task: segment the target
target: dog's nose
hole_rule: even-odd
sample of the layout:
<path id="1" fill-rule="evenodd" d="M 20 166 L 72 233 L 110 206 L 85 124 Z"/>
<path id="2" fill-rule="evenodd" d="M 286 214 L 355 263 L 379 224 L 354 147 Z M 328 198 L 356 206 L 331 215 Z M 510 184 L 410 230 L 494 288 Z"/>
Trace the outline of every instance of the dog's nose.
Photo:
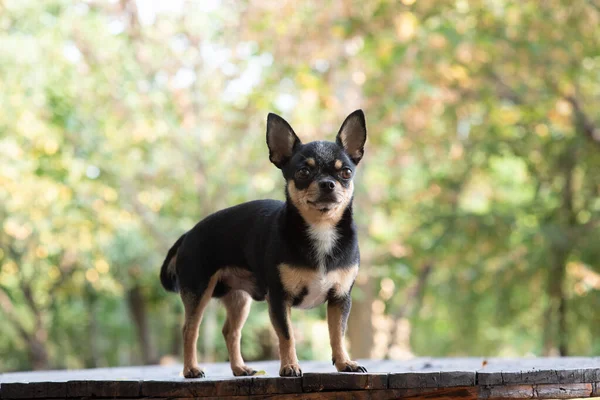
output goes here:
<path id="1" fill-rule="evenodd" d="M 331 192 L 334 190 L 335 186 L 335 182 L 332 180 L 323 180 L 319 182 L 319 186 L 322 191 L 327 192 Z"/>

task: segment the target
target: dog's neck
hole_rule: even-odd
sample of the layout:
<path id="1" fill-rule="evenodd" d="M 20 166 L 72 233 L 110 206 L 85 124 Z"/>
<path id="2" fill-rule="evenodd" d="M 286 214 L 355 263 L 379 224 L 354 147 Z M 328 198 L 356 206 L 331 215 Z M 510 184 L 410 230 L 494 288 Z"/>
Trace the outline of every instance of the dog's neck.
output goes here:
<path id="1" fill-rule="evenodd" d="M 352 201 L 350 200 L 343 209 L 338 211 L 340 217 L 333 219 L 329 216 L 325 216 L 320 220 L 311 217 L 309 221 L 301 213 L 288 196 L 285 206 L 288 230 L 289 228 L 296 232 L 290 232 L 292 237 L 301 242 L 308 242 L 313 258 L 316 262 L 319 269 L 324 271 L 326 268 L 327 258 L 333 255 L 339 242 L 343 237 L 345 233 L 353 229 L 352 208 Z"/>

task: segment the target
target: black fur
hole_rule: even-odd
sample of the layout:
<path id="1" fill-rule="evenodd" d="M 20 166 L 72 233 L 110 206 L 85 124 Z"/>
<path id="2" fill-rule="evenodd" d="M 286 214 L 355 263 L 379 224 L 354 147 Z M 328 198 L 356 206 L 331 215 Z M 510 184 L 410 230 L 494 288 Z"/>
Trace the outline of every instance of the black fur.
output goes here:
<path id="1" fill-rule="evenodd" d="M 171 260 L 176 254 L 183 241 L 185 234 L 178 239 L 170 249 L 165 259 L 161 268 L 160 275 L 160 279 L 163 286 L 167 291 L 176 292 L 180 291 L 179 290 L 177 275 L 172 273 L 168 270 L 168 266 Z"/>

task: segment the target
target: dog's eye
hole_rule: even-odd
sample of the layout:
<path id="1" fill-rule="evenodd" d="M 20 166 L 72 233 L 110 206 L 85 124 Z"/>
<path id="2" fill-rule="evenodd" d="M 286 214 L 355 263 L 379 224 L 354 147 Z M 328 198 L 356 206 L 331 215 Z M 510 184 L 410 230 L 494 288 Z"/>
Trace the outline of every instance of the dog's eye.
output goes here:
<path id="1" fill-rule="evenodd" d="M 307 179 L 310 175 L 310 170 L 307 168 L 302 168 L 296 172 L 296 177 L 299 179 Z"/>
<path id="2" fill-rule="evenodd" d="M 348 168 L 345 168 L 341 170 L 340 175 L 343 179 L 350 179 L 352 176 L 352 170 Z"/>

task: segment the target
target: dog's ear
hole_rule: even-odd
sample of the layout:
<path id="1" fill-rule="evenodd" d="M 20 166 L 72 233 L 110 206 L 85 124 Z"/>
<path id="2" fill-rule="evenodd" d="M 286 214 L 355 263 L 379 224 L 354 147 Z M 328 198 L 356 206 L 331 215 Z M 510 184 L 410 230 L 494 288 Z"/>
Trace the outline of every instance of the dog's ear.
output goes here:
<path id="1" fill-rule="evenodd" d="M 364 155 L 364 143 L 365 145 L 367 135 L 365 117 L 363 111 L 359 109 L 350 114 L 343 123 L 336 138 L 336 143 L 343 148 L 355 165 L 358 164 Z"/>
<path id="2" fill-rule="evenodd" d="M 274 165 L 281 169 L 291 157 L 295 148 L 301 144 L 301 142 L 289 124 L 281 117 L 273 113 L 268 113 L 266 139 L 269 150 L 269 158 Z"/>

